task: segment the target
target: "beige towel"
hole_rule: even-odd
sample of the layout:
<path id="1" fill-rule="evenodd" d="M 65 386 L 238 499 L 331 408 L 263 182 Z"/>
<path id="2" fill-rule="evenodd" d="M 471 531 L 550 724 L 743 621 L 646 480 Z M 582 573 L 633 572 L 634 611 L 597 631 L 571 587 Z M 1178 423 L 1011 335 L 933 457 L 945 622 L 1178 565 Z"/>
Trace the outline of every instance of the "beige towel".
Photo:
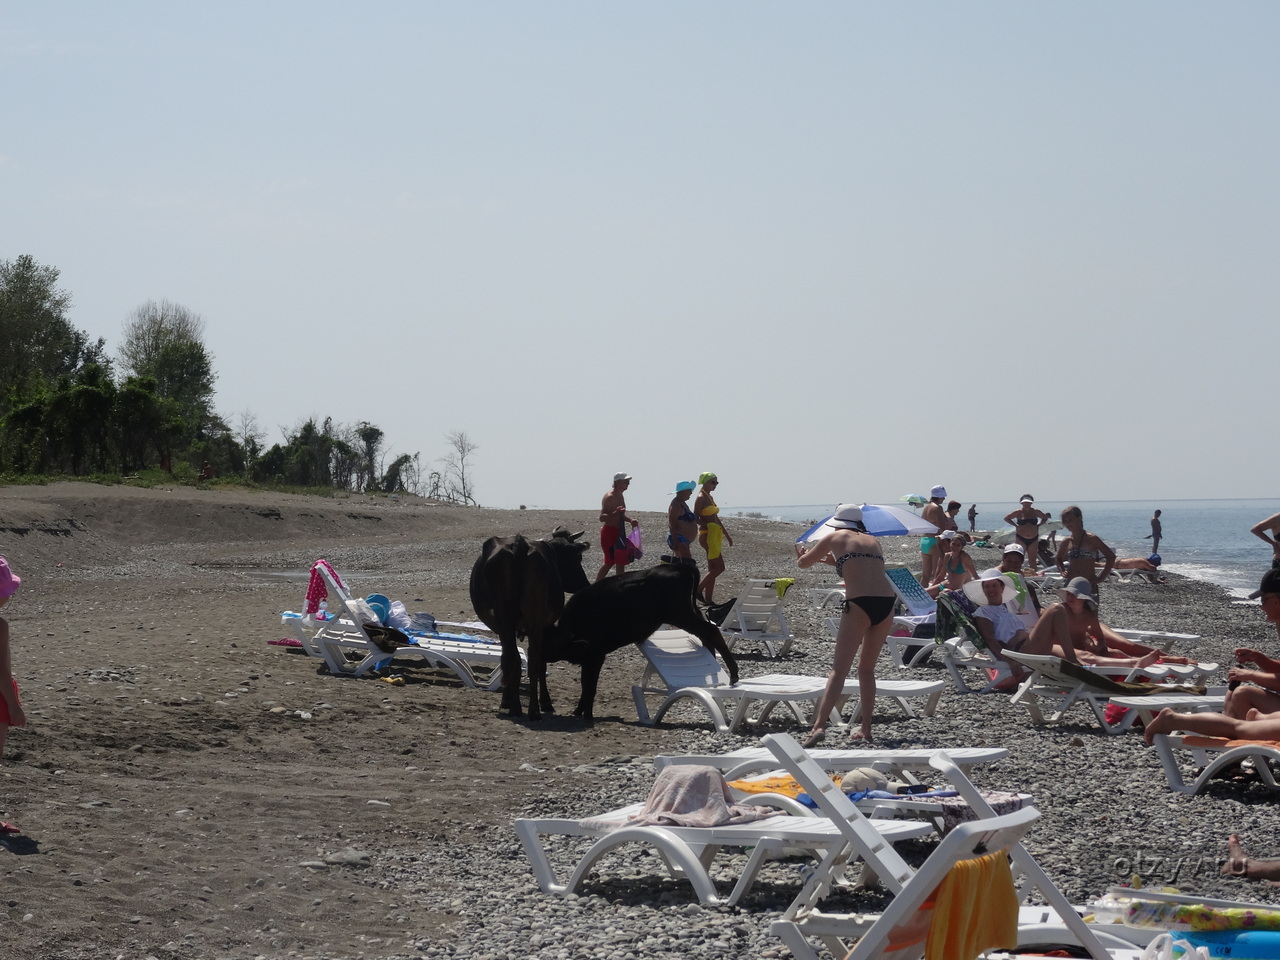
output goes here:
<path id="1" fill-rule="evenodd" d="M 713 767 L 676 764 L 665 768 L 659 772 L 644 808 L 628 820 L 628 825 L 656 825 L 706 827 L 750 822 L 776 815 L 779 811 L 770 807 L 735 803 L 721 772 Z"/>

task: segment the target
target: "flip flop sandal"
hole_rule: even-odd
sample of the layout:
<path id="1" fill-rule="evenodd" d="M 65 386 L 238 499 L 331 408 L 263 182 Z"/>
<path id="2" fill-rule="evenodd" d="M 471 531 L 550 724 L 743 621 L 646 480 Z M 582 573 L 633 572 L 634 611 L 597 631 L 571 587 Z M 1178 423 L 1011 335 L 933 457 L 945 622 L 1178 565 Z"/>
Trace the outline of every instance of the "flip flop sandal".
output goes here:
<path id="1" fill-rule="evenodd" d="M 0 834 L 19 834 L 22 832 L 20 828 L 10 822 L 4 821 L 0 821 Z"/>

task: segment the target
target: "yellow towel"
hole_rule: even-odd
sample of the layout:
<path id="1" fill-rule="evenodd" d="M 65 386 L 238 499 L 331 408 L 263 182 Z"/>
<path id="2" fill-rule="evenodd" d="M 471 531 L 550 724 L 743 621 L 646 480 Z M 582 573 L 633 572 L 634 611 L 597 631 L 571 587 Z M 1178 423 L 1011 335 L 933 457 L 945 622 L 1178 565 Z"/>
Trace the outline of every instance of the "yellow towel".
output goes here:
<path id="1" fill-rule="evenodd" d="M 795 779 L 787 774 L 777 776 L 729 781 L 729 786 L 743 793 L 775 793 L 793 798 L 805 791 Z M 838 784 L 841 779 L 840 774 L 835 774 L 830 776 L 833 782 Z"/>
<path id="2" fill-rule="evenodd" d="M 1018 903 L 1007 855 L 1002 851 L 978 858 L 958 861 L 934 892 L 935 904 L 925 949 L 925 960 L 974 960 L 982 951 L 994 948 L 1014 948 L 1017 944 Z"/>

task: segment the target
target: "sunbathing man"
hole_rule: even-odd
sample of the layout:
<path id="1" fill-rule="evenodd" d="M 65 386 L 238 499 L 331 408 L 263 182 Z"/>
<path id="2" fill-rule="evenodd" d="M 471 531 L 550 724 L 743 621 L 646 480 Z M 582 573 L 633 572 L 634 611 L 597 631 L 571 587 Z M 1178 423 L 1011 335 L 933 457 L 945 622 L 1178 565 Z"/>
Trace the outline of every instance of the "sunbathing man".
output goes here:
<path id="1" fill-rule="evenodd" d="M 1004 548 L 1000 565 L 996 568 L 999 573 L 1008 575 L 1018 593 L 1008 606 L 1030 628 L 1040 616 L 1041 610 L 1039 599 L 1033 584 L 1024 579 L 1023 566 L 1026 554 L 1025 546 L 1018 543 L 1011 543 Z"/>
<path id="2" fill-rule="evenodd" d="M 1126 640 L 1099 622 L 1097 614 L 1097 603 L 1089 581 L 1078 576 L 1057 592 L 1063 602 L 1046 608 L 1030 633 L 1029 645 L 1025 652 L 1050 652 L 1068 661 L 1090 665 L 1139 667 L 1150 666 L 1160 659 L 1172 662 L 1188 662 L 1184 659 L 1165 656 L 1159 651 Z"/>
<path id="3" fill-rule="evenodd" d="M 1251 710 L 1266 714 L 1280 712 L 1280 662 L 1255 649 L 1242 647 L 1233 650 L 1238 663 L 1255 665 L 1258 669 L 1230 668 L 1227 675 L 1229 687 L 1223 714 L 1240 719 L 1247 718 Z M 1274 624 L 1280 639 L 1280 570 L 1272 569 L 1263 576 L 1259 591 L 1262 611 L 1270 622 Z"/>
<path id="4" fill-rule="evenodd" d="M 994 689 L 1007 689 L 1019 683 L 1027 674 L 1022 664 L 1004 658 L 1004 650 L 1028 653 L 1053 654 L 1053 649 L 1042 649 L 1029 646 L 1030 635 L 1023 622 L 1006 604 L 1016 596 L 1016 590 L 1011 579 L 995 570 L 985 572 L 980 580 L 972 581 L 963 586 L 964 593 L 979 606 L 972 619 L 986 648 L 1009 666 L 1012 676 Z"/>
<path id="5" fill-rule="evenodd" d="M 1167 583 L 1166 578 L 1158 577 L 1160 557 L 1157 553 L 1147 558 L 1118 558 L 1113 565 L 1113 571 L 1136 571 L 1146 574 L 1150 583 Z"/>

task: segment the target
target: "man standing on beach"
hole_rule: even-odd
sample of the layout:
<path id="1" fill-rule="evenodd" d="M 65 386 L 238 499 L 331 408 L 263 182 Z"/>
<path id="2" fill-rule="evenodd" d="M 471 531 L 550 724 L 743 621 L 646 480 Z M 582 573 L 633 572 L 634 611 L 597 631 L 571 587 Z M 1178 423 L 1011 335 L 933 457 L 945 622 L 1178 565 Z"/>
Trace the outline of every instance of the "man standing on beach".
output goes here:
<path id="1" fill-rule="evenodd" d="M 603 580 L 608 574 L 610 567 L 615 566 L 620 575 L 630 561 L 630 546 L 627 540 L 627 522 L 633 527 L 638 526 L 638 520 L 627 517 L 624 494 L 633 478 L 625 472 L 619 472 L 614 475 L 611 490 L 603 497 L 600 518 L 602 524 L 600 540 L 605 559 L 596 577 L 597 582 Z"/>
<path id="2" fill-rule="evenodd" d="M 937 536 L 924 536 L 921 540 L 922 567 L 921 582 L 925 584 L 932 584 L 936 567 L 942 563 L 942 552 Z M 946 516 L 942 505 L 947 496 L 945 487 L 940 484 L 931 488 L 930 500 L 924 507 L 921 515 L 924 520 L 938 527 L 939 531 L 946 528 Z"/>
<path id="3" fill-rule="evenodd" d="M 970 532 L 976 532 L 976 518 L 979 514 L 975 504 L 972 504 L 967 513 L 969 524 Z"/>
<path id="4" fill-rule="evenodd" d="M 1159 550 L 1159 545 L 1162 538 L 1162 525 L 1160 519 L 1161 511 L 1157 509 L 1150 521 L 1151 529 L 1151 533 L 1142 539 L 1153 539 L 1152 552 L 1158 554 Z"/>
<path id="5" fill-rule="evenodd" d="M 1273 551 L 1272 568 L 1280 568 L 1280 530 L 1280 512 L 1252 526 L 1251 532 L 1271 545 Z"/>

